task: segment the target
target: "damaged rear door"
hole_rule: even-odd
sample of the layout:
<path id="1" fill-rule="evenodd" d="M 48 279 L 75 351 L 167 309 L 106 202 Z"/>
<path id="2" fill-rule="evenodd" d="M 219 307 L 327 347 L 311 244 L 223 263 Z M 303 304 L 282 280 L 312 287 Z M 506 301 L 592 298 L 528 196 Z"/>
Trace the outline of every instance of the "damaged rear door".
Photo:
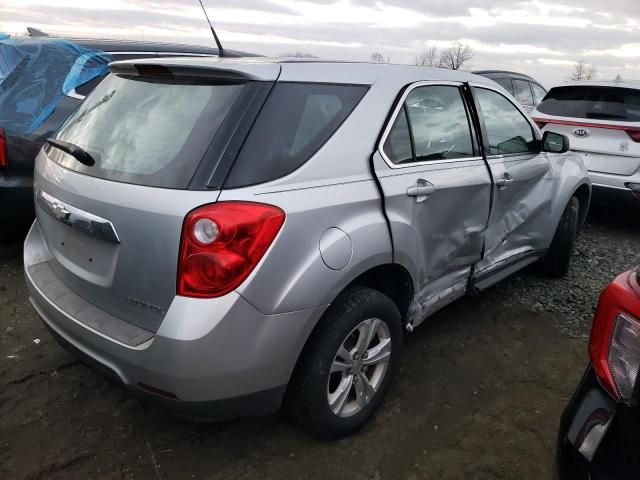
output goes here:
<path id="1" fill-rule="evenodd" d="M 542 153 L 538 134 L 531 121 L 514 103 L 501 93 L 486 86 L 476 85 L 474 91 L 483 132 L 483 141 L 486 156 L 493 179 L 492 209 L 486 233 L 484 258 L 476 267 L 476 284 L 491 276 L 491 283 L 535 260 L 548 245 L 547 228 L 551 210 L 553 179 L 550 163 L 546 153 Z M 498 279 L 494 274 L 498 271 L 502 271 Z"/>
<path id="2" fill-rule="evenodd" d="M 472 265 L 481 260 L 484 232 L 489 214 L 491 187 L 491 179 L 479 149 L 479 144 L 463 94 L 463 84 L 455 82 L 420 82 L 409 87 L 401 97 L 381 140 L 379 151 L 374 157 L 374 168 L 383 192 L 386 212 L 390 223 L 394 249 L 394 261 L 405 266 L 413 277 L 417 300 L 422 308 L 422 318 L 465 292 Z"/>

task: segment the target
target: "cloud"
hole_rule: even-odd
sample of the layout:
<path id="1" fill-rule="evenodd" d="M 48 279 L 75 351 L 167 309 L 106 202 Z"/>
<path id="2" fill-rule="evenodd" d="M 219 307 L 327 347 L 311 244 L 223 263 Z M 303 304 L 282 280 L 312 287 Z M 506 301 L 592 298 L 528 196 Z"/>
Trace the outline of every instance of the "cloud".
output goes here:
<path id="1" fill-rule="evenodd" d="M 546 84 L 562 81 L 568 74 L 574 61 L 583 60 L 596 64 L 602 76 L 640 77 L 640 71 L 635 66 L 640 53 L 637 32 L 640 27 L 640 3 L 636 0 L 611 0 L 605 5 L 599 0 L 583 0 L 579 3 L 567 0 L 340 0 L 205 0 L 208 12 L 226 47 L 272 55 L 294 50 L 307 51 L 322 57 L 367 60 L 373 51 L 380 51 L 394 62 L 407 63 L 423 50 L 432 46 L 446 47 L 457 41 L 465 41 L 477 51 L 471 66 L 479 68 L 502 68 L 522 71 L 539 77 Z M 211 36 L 197 0 L 107 0 L 97 3 L 80 0 L 0 0 L 0 31 L 19 32 L 31 25 L 61 35 L 141 39 L 212 45 Z"/>

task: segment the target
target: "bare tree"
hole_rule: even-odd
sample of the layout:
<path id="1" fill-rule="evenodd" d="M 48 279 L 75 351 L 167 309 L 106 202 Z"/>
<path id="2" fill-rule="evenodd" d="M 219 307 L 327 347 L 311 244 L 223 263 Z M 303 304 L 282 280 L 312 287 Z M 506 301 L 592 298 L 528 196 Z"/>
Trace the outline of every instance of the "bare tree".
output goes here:
<path id="1" fill-rule="evenodd" d="M 573 68 L 573 70 L 569 78 L 570 80 L 574 81 L 591 80 L 596 78 L 597 74 L 597 68 L 594 66 L 585 62 L 581 60 L 576 62 Z"/>
<path id="2" fill-rule="evenodd" d="M 378 52 L 374 52 L 370 57 L 370 61 L 373 63 L 389 63 L 390 59 L 388 57 L 384 57 L 383 53 Z"/>
<path id="3" fill-rule="evenodd" d="M 414 58 L 414 64 L 418 66 L 436 67 L 440 67 L 441 57 L 440 53 L 437 47 L 433 46 L 428 50 L 426 50 L 419 55 Z"/>
<path id="4" fill-rule="evenodd" d="M 315 59 L 319 58 L 319 57 L 313 54 L 306 52 L 296 51 L 294 52 L 287 52 L 280 55 L 280 57 L 297 58 L 304 58 Z"/>
<path id="5" fill-rule="evenodd" d="M 468 45 L 457 42 L 453 46 L 444 50 L 443 51 L 440 57 L 440 67 L 455 70 L 459 70 L 474 57 L 474 50 Z"/>

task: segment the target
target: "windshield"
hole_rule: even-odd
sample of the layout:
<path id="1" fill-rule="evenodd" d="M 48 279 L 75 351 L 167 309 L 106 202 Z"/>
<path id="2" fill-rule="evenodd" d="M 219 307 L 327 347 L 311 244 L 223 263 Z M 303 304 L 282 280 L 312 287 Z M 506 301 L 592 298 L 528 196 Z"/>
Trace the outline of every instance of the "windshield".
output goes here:
<path id="1" fill-rule="evenodd" d="M 150 186 L 186 189 L 213 138 L 243 88 L 242 84 L 195 84 L 183 81 L 159 80 L 151 78 L 110 75 L 90 94 L 80 107 L 67 121 L 60 130 L 56 138 L 80 147 L 95 159 L 95 165 L 90 167 L 81 164 L 73 157 L 57 149 L 49 148 L 48 153 L 52 159 L 65 167 L 88 175 L 111 180 Z"/>
<path id="2" fill-rule="evenodd" d="M 553 88 L 538 107 L 539 111 L 549 115 L 598 120 L 609 120 L 627 122 L 640 122 L 640 91 L 628 88 L 604 86 L 588 86 L 570 86 Z"/>

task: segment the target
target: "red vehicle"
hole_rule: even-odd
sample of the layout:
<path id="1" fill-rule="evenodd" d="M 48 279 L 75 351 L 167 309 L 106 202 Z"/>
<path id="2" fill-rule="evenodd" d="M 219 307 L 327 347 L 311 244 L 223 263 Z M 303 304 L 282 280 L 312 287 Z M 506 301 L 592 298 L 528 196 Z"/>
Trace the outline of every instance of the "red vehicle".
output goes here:
<path id="1" fill-rule="evenodd" d="M 611 479 L 620 480 L 640 478 L 640 391 L 638 376 L 640 369 L 640 274 L 638 270 L 632 270 L 618 276 L 601 294 L 593 324 L 589 348 L 591 361 L 579 387 L 562 416 L 556 456 L 556 480 L 600 480 Z"/>

